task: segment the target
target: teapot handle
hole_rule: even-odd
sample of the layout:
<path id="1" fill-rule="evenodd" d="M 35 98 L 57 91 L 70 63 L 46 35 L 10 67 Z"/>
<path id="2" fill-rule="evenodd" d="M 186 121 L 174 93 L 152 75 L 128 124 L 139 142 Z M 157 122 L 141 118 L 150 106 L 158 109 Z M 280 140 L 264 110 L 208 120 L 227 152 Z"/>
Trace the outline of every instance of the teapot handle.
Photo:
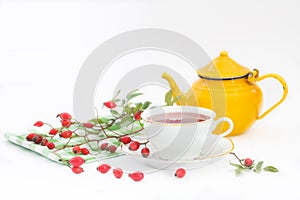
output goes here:
<path id="1" fill-rule="evenodd" d="M 275 108 L 284 101 L 286 97 L 288 92 L 288 88 L 285 80 L 284 79 L 284 78 L 277 74 L 272 74 L 274 73 L 264 75 L 260 77 L 259 76 L 259 71 L 256 69 L 255 69 L 249 74 L 248 79 L 251 82 L 255 82 L 260 81 L 267 78 L 274 78 L 281 83 L 281 84 L 283 88 L 283 94 L 281 98 L 281 99 L 268 109 L 262 114 L 258 117 L 258 119 L 262 119 L 263 118 Z"/>

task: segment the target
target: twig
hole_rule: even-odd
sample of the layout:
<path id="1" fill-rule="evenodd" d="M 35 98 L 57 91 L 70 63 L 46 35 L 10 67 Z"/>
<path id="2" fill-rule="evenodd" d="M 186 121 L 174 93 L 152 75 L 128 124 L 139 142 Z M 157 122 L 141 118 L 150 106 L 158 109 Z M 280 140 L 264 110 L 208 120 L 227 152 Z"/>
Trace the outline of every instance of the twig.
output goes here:
<path id="1" fill-rule="evenodd" d="M 238 157 L 234 152 L 230 152 L 229 154 L 231 154 L 235 156 L 238 161 L 239 161 L 241 165 L 244 165 L 242 161 L 244 161 Z"/>

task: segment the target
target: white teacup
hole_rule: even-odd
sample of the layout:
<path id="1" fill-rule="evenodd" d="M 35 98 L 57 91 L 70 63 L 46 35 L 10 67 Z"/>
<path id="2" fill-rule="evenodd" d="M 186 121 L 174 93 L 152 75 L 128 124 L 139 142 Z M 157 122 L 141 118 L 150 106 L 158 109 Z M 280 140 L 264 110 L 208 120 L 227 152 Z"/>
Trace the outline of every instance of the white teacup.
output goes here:
<path id="1" fill-rule="evenodd" d="M 214 121 L 216 114 L 214 111 L 205 108 L 189 106 L 167 106 L 165 107 L 157 107 L 143 112 L 142 117 L 144 125 L 144 135 L 155 148 L 155 152 L 154 153 L 162 159 L 171 161 L 178 160 L 191 160 L 206 156 L 212 149 L 215 145 L 218 139 L 227 135 L 233 130 L 233 124 L 232 120 L 226 117 L 222 117 Z M 218 124 L 225 121 L 229 124 L 229 129 L 217 136 L 212 132 Z M 198 119 L 202 119 L 203 117 L 204 121 L 198 122 Z"/>

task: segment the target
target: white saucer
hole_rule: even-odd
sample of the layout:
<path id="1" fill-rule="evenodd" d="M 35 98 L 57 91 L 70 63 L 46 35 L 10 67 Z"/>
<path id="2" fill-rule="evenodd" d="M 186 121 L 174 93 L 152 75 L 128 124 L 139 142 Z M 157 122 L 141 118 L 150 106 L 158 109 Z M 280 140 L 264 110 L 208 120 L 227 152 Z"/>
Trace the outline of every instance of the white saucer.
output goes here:
<path id="1" fill-rule="evenodd" d="M 180 167 L 182 167 L 188 169 L 199 168 L 204 166 L 219 159 L 230 152 L 234 149 L 234 145 L 232 140 L 229 138 L 223 138 L 218 141 L 214 148 L 205 158 L 201 159 L 197 159 L 185 161 L 181 160 L 173 160 L 175 161 L 164 160 L 160 158 L 154 153 L 150 154 L 148 158 L 144 158 L 141 154 L 140 151 L 132 151 L 128 149 L 128 146 L 121 146 L 121 151 L 132 158 L 142 163 L 147 166 L 157 169 L 164 169 L 175 170 Z"/>

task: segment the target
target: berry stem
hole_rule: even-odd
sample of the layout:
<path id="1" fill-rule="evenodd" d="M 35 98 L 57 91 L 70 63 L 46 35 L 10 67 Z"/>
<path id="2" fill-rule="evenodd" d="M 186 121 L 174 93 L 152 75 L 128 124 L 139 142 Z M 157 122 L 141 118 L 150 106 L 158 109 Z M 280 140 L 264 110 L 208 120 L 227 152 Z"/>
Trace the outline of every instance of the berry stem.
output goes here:
<path id="1" fill-rule="evenodd" d="M 138 121 L 140 126 L 143 128 L 143 125 L 139 119 Z"/>
<path id="2" fill-rule="evenodd" d="M 99 118 L 98 112 L 97 108 L 95 108 L 96 112 L 96 118 L 99 125 L 103 133 L 107 138 L 108 135 L 106 133 L 105 128 L 103 127 Z M 114 124 L 114 121 L 113 122 Z"/>
<path id="3" fill-rule="evenodd" d="M 120 137 L 126 136 L 133 135 L 143 130 L 144 130 L 143 126 L 141 129 L 135 131 L 125 134 L 124 134 Z"/>
<path id="4" fill-rule="evenodd" d="M 44 123 L 44 125 L 48 125 L 49 127 L 54 128 L 51 124 L 47 123 Z"/>
<path id="5" fill-rule="evenodd" d="M 68 161 L 66 160 L 58 154 L 56 152 L 52 152 L 58 157 L 59 157 L 59 161 L 63 162 L 63 164 L 69 167 L 70 169 L 71 167 Z"/>
<path id="6" fill-rule="evenodd" d="M 239 162 L 242 166 L 244 165 L 242 161 L 244 161 L 238 157 L 234 152 L 230 152 L 229 154 L 231 154 L 235 156 L 235 157 Z"/>
<path id="7" fill-rule="evenodd" d="M 149 140 L 145 141 L 147 142 L 140 143 L 140 145 L 145 145 L 149 143 Z"/>
<path id="8" fill-rule="evenodd" d="M 73 138 L 69 138 L 67 142 L 60 148 L 58 148 L 54 151 L 52 152 L 56 152 L 66 148 L 71 140 Z"/>

